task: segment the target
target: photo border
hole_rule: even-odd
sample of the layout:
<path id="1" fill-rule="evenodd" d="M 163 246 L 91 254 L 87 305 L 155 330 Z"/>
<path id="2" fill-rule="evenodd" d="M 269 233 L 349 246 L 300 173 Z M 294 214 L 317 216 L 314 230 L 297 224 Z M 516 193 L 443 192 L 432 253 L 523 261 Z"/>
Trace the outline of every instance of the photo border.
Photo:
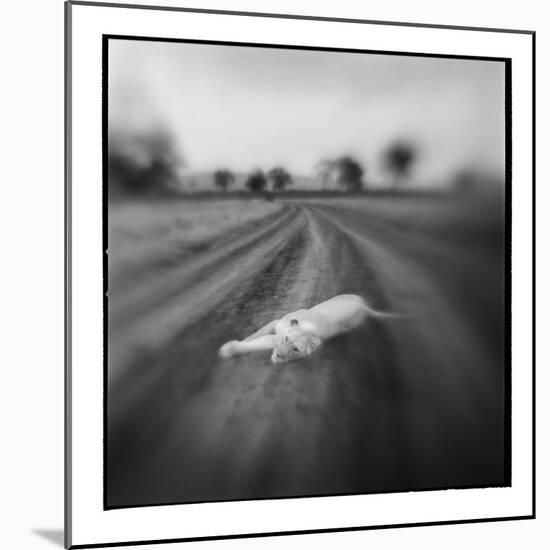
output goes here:
<path id="1" fill-rule="evenodd" d="M 536 176 L 535 172 L 536 146 L 536 35 L 534 31 L 522 30 L 412 23 L 265 13 L 175 7 L 76 1 L 65 2 L 65 236 L 65 449 L 65 546 L 71 548 L 91 548 L 200 541 L 305 534 L 362 531 L 378 529 L 474 523 L 532 519 L 536 519 L 536 420 L 535 416 L 536 398 L 535 328 L 536 306 L 535 272 L 536 258 L 535 224 Z M 533 326 L 532 345 L 532 511 L 530 515 L 519 516 L 424 522 L 285 531 L 146 540 L 97 544 L 71 545 L 71 415 L 72 403 L 71 380 L 72 274 L 71 270 L 72 218 L 71 206 L 72 188 L 71 173 L 72 139 L 72 128 L 71 21 L 71 5 L 87 5 L 97 7 L 110 7 L 147 10 L 178 11 L 254 17 L 270 17 L 282 19 L 304 19 L 318 21 L 361 23 L 400 26 L 524 34 L 531 35 L 532 78 L 532 202 L 531 206 L 532 214 L 532 320 Z M 511 133 L 506 122 L 506 190 L 507 196 L 511 186 Z M 466 58 L 470 56 L 427 54 L 431 57 Z M 511 197 L 507 200 L 506 217 L 511 216 Z M 298 49 L 331 50 L 327 48 L 297 46 Z M 382 51 L 387 54 L 419 56 L 410 52 L 399 53 Z M 509 222 L 506 227 L 506 238 L 510 238 L 511 226 Z M 210 41 L 189 41 L 176 39 L 176 41 L 200 43 L 213 43 Z M 267 45 L 271 48 L 275 47 L 293 49 L 282 45 Z M 470 58 L 483 60 L 483 57 L 473 56 Z M 106 124 L 102 125 L 102 132 L 106 132 Z M 507 93 L 506 102 L 510 103 L 511 99 Z M 509 257 L 507 253 L 507 270 L 511 272 L 508 265 Z M 248 46 L 254 46 L 250 42 L 241 44 Z M 228 41 L 227 45 L 239 45 Z M 508 68 L 506 74 L 512 79 Z M 306 498 L 302 497 L 280 497 L 285 498 Z M 506 242 L 511 246 L 511 238 Z M 106 211 L 105 201 L 102 208 Z M 338 48 L 332 50 L 347 51 Z M 104 306 L 104 322 L 106 314 Z"/>

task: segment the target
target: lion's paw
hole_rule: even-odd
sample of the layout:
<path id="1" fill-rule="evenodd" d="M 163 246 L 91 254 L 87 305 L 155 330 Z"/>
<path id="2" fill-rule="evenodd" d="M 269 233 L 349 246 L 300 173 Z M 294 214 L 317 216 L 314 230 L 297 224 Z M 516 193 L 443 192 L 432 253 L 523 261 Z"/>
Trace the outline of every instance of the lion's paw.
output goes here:
<path id="1" fill-rule="evenodd" d="M 225 358 L 231 357 L 237 353 L 239 341 L 233 340 L 228 342 L 221 346 L 218 353 L 220 357 Z"/>

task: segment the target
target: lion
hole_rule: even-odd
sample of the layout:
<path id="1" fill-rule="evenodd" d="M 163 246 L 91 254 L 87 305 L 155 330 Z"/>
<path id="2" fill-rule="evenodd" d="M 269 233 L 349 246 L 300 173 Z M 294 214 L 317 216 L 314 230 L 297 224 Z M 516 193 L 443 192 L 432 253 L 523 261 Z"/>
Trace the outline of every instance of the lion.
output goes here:
<path id="1" fill-rule="evenodd" d="M 387 318 L 402 317 L 400 314 L 380 312 L 370 308 L 360 295 L 345 294 L 333 297 L 308 309 L 301 309 L 285 315 L 281 318 L 270 322 L 242 341 L 234 340 L 225 343 L 219 350 L 220 357 L 225 358 L 250 352 L 272 350 L 271 363 L 281 363 L 298 359 L 309 356 L 319 348 L 323 342 L 338 335 L 349 331 L 357 327 L 369 317 Z"/>

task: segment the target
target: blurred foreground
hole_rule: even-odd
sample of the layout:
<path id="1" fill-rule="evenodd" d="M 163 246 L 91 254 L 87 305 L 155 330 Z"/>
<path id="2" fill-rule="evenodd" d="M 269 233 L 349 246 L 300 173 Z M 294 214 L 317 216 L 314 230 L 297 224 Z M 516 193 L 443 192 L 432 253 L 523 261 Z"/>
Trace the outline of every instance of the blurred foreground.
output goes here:
<path id="1" fill-rule="evenodd" d="M 107 505 L 118 506 L 500 485 L 509 484 L 505 419 L 504 216 L 502 200 L 476 200 L 451 195 L 438 197 L 350 197 L 277 201 L 158 200 L 111 205 L 109 212 L 108 413 Z M 227 340 L 244 338 L 263 324 L 289 311 L 310 306 L 339 293 L 358 293 L 377 309 L 406 313 L 407 319 L 368 321 L 364 327 L 325 344 L 318 353 L 302 361 L 272 366 L 267 353 L 220 360 L 216 349 Z"/>

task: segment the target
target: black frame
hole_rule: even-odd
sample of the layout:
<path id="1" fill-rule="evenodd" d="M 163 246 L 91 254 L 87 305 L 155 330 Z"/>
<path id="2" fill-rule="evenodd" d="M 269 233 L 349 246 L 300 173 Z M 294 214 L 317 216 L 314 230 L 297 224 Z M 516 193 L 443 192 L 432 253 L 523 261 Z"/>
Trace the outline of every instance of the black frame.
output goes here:
<path id="1" fill-rule="evenodd" d="M 494 485 L 449 486 L 434 488 L 414 487 L 413 492 L 511 487 L 511 479 L 511 310 L 511 170 L 512 166 L 511 131 L 511 107 L 512 63 L 510 58 L 391 51 L 317 47 L 275 44 L 231 42 L 208 40 L 180 39 L 124 35 L 102 35 L 102 179 L 103 287 L 103 345 L 106 350 L 108 343 L 108 253 L 108 183 L 107 179 L 108 165 L 108 113 L 109 41 L 117 40 L 220 46 L 277 49 L 293 51 L 312 51 L 422 58 L 454 59 L 504 63 L 505 76 L 504 80 L 505 96 L 505 232 L 504 236 L 505 254 L 505 265 L 504 290 L 506 306 L 504 318 L 505 363 L 504 376 L 505 412 L 504 417 L 506 479 L 504 484 Z M 384 491 L 308 494 L 286 496 L 207 500 L 198 500 L 149 504 L 109 505 L 107 496 L 108 460 L 108 357 L 104 353 L 103 368 L 103 464 L 104 468 L 103 485 L 103 507 L 105 511 L 109 510 L 222 502 L 229 502 L 311 498 L 376 494 L 394 494 L 411 491 L 403 489 Z"/>
<path id="2" fill-rule="evenodd" d="M 535 327 L 535 154 L 535 78 L 536 52 L 534 31 L 378 21 L 264 13 L 140 5 L 67 0 L 65 4 L 65 547 L 70 548 L 94 548 L 176 542 L 185 542 L 304 534 L 325 533 L 408 527 L 535 519 L 536 507 L 535 374 L 535 330 L 533 330 L 533 355 L 532 359 L 533 379 L 533 444 L 532 515 L 398 524 L 260 533 L 252 533 L 171 539 L 161 539 L 98 544 L 70 545 L 71 503 L 70 438 L 71 414 L 71 207 L 71 5 L 87 5 L 91 6 L 217 14 L 250 17 L 263 17 L 385 25 L 524 34 L 530 35 L 532 43 L 533 95 L 532 123 L 533 127 L 533 202 L 532 206 L 533 220 L 532 234 L 533 242 L 533 327 Z M 137 36 L 103 35 L 102 44 L 102 142 L 103 164 L 102 168 L 103 228 L 103 344 L 107 346 L 107 253 L 107 211 L 106 190 L 107 168 L 106 156 L 107 146 L 107 134 L 108 41 L 112 39 L 140 40 L 251 47 L 263 47 L 292 50 L 309 50 L 425 57 L 470 59 L 484 61 L 497 61 L 505 63 L 505 109 L 506 113 L 505 136 L 505 232 L 506 258 L 505 291 L 507 304 L 505 322 L 506 353 L 505 384 L 506 398 L 505 431 L 509 436 L 506 441 L 506 451 L 510 476 L 507 487 L 511 485 L 511 359 L 510 355 L 511 335 L 511 172 L 512 166 L 511 59 L 477 56 L 446 55 L 442 54 L 295 46 L 278 44 L 266 44 L 174 39 Z M 108 506 L 106 492 L 107 442 L 107 359 L 104 355 L 104 400 L 103 405 L 104 481 L 103 488 L 104 510 L 151 506 Z M 283 497 L 278 498 L 301 498 L 329 496 L 344 496 L 338 494 Z M 187 503 L 167 503 L 154 506 L 182 505 Z M 363 492 L 346 494 L 372 494 Z M 387 491 L 395 494 L 401 491 Z M 224 501 L 235 502 L 242 499 Z"/>

